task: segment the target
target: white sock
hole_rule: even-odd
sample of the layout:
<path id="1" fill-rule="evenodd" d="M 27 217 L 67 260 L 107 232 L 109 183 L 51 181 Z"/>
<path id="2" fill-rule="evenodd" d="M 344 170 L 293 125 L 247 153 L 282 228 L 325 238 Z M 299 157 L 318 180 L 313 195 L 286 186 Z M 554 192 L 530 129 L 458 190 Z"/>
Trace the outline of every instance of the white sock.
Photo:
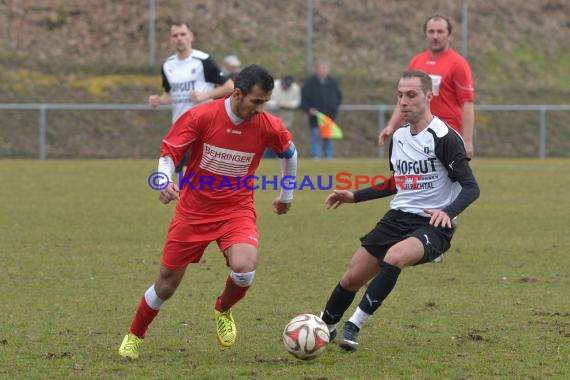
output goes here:
<path id="1" fill-rule="evenodd" d="M 149 307 L 155 310 L 159 310 L 162 305 L 165 301 L 158 297 L 158 296 L 155 290 L 154 285 L 152 285 L 145 293 L 145 299 Z"/>
<path id="2" fill-rule="evenodd" d="M 360 330 L 364 324 L 368 319 L 371 315 L 366 313 L 363 311 L 358 307 L 357 308 L 353 315 L 349 318 L 349 322 L 354 323 L 352 324 L 356 325 Z"/>

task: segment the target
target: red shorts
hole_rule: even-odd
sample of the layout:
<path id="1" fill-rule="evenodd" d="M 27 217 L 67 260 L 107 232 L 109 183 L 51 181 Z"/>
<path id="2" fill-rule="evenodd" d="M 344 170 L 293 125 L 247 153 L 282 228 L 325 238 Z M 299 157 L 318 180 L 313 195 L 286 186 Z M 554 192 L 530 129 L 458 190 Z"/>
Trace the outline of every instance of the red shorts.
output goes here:
<path id="1" fill-rule="evenodd" d="M 231 246 L 240 243 L 244 243 L 252 245 L 258 248 L 258 232 L 255 219 L 251 217 L 238 217 L 233 219 L 201 224 L 188 224 L 175 218 L 171 221 L 163 251 L 162 264 L 165 267 L 172 270 L 176 270 L 184 268 L 189 264 L 199 262 L 203 255 L 206 248 L 211 242 L 216 241 L 222 253 Z"/>

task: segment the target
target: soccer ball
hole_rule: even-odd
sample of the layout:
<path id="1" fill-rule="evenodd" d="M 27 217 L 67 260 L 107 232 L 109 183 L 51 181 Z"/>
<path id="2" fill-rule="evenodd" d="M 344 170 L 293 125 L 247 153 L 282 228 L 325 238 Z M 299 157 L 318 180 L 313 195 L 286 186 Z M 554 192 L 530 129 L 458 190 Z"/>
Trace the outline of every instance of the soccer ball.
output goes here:
<path id="1" fill-rule="evenodd" d="M 329 341 L 329 331 L 325 322 L 320 318 L 312 314 L 304 313 L 296 316 L 286 325 L 283 334 L 283 342 L 288 352 L 299 359 L 306 360 L 314 359 L 324 352 Z"/>

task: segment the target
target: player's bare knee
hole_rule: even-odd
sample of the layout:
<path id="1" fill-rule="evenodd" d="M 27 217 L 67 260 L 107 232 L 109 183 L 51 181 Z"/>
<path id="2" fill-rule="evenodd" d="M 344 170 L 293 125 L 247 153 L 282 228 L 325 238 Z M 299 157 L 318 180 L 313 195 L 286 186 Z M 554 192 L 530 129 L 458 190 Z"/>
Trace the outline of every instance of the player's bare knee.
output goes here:
<path id="1" fill-rule="evenodd" d="M 180 283 L 181 278 L 173 276 L 167 277 L 161 277 L 155 282 L 154 286 L 156 289 L 156 294 L 165 301 L 171 297 L 175 293 L 177 288 Z"/>
<path id="2" fill-rule="evenodd" d="M 179 284 L 171 281 L 158 281 L 155 283 L 155 287 L 156 293 L 161 299 L 165 301 L 169 299 L 175 292 Z"/>
<path id="3" fill-rule="evenodd" d="M 257 248 L 254 247 L 248 244 L 237 244 L 224 251 L 224 255 L 226 256 L 229 266 L 232 271 L 236 273 L 245 273 L 255 271 L 257 266 L 258 256 Z"/>
<path id="4" fill-rule="evenodd" d="M 240 273 L 254 272 L 256 269 L 256 261 L 248 260 L 245 261 L 235 262 L 230 265 L 231 272 Z"/>
<path id="5" fill-rule="evenodd" d="M 400 249 L 393 249 L 395 250 L 390 249 L 390 250 L 385 256 L 383 261 L 389 264 L 397 267 L 402 268 L 408 264 L 405 261 L 405 253 Z"/>
<path id="6" fill-rule="evenodd" d="M 157 295 L 162 299 L 166 301 L 168 299 L 174 294 L 182 279 L 185 272 L 165 270 L 161 270 L 160 274 L 158 278 L 155 283 L 155 287 Z"/>
<path id="7" fill-rule="evenodd" d="M 345 273 L 342 277 L 340 281 L 340 284 L 343 289 L 350 291 L 358 291 L 363 284 L 356 280 L 356 278 L 349 273 Z"/>

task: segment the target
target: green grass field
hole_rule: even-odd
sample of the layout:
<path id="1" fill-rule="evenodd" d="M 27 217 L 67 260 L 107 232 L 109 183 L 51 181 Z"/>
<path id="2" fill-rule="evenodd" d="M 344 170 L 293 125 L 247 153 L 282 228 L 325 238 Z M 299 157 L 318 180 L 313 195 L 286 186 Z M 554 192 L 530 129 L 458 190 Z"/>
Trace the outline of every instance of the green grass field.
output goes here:
<path id="1" fill-rule="evenodd" d="M 0 283 L 1 299 L 0 338 L 0 378 L 17 379 L 118 378 L 201 379 L 567 379 L 570 372 L 570 239 L 569 160 L 476 159 L 472 165 L 481 187 L 482 197 L 460 217 L 460 227 L 442 264 L 429 264 L 404 270 L 393 293 L 361 332 L 361 349 L 352 355 L 331 344 L 323 355 L 312 363 L 297 360 L 284 351 L 280 333 L 289 319 L 299 312 L 319 313 L 358 244 L 358 237 L 367 232 L 388 207 L 386 199 L 326 211 L 322 203 L 328 191 L 297 191 L 292 211 L 283 217 L 272 214 L 269 204 L 276 191 L 256 192 L 262 252 L 255 282 L 247 297 L 234 308 L 239 334 L 235 347 L 224 351 L 216 345 L 212 313 L 214 301 L 221 290 L 228 272 L 215 245 L 210 246 L 203 262 L 190 268 L 176 295 L 166 304 L 150 329 L 137 362 L 125 362 L 116 353 L 141 297 L 157 273 L 167 226 L 174 207 L 161 205 L 147 183 L 147 176 L 157 168 L 155 160 L 31 161 L 0 160 L 0 226 Z M 344 171 L 365 175 L 388 174 L 386 161 L 372 160 L 299 161 L 299 174 L 313 176 Z M 258 174 L 278 172 L 278 162 L 264 162 Z"/>

